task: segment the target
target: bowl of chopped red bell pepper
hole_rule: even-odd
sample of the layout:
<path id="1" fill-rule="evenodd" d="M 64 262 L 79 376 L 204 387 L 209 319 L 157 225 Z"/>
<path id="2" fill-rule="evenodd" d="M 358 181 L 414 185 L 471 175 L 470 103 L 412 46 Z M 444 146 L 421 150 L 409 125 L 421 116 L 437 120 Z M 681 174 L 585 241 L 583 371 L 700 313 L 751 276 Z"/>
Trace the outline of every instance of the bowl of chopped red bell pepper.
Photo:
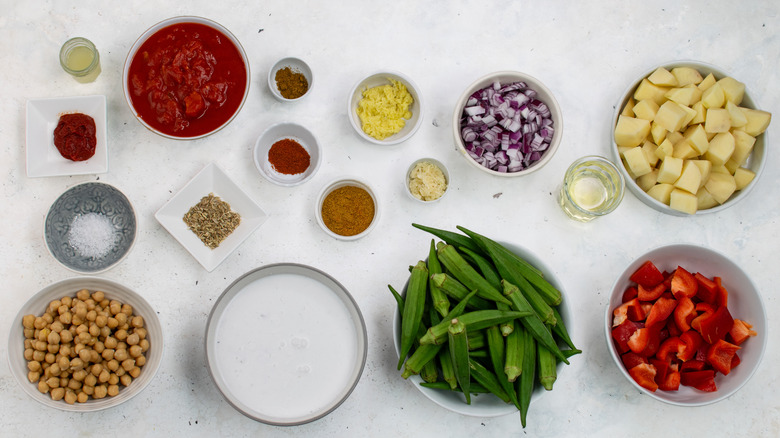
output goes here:
<path id="1" fill-rule="evenodd" d="M 634 386 L 650 397 L 673 405 L 698 406 L 714 403 L 731 396 L 743 386 L 757 370 L 766 347 L 767 337 L 767 319 L 760 293 L 746 272 L 729 258 L 711 249 L 689 244 L 674 244 L 654 249 L 638 257 L 623 271 L 614 284 L 605 317 L 605 331 L 609 351 L 620 371 Z"/>

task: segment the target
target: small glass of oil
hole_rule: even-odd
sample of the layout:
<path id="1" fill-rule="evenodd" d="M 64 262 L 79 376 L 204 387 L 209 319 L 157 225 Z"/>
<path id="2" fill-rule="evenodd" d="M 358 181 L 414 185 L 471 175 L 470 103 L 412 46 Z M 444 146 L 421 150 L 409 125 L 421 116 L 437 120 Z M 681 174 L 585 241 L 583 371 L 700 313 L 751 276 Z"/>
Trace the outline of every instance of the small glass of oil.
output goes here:
<path id="1" fill-rule="evenodd" d="M 591 221 L 597 217 L 605 215 L 615 210 L 621 201 L 624 193 L 624 180 L 618 169 L 612 162 L 601 156 L 592 155 L 583 157 L 573 162 L 566 172 L 559 196 L 559 203 L 566 214 L 573 219 L 583 222 Z"/>
<path id="2" fill-rule="evenodd" d="M 59 58 L 62 68 L 79 82 L 86 83 L 93 82 L 101 72 L 99 54 L 94 44 L 86 38 L 78 37 L 70 39 L 64 43 L 60 51 Z"/>

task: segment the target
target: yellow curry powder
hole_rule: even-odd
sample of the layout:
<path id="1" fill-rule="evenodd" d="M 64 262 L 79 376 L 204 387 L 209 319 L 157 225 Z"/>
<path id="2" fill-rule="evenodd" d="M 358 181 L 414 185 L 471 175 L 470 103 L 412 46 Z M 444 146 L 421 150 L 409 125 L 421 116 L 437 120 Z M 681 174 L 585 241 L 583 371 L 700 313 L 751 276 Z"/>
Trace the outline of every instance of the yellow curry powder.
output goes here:
<path id="1" fill-rule="evenodd" d="M 368 135 L 379 140 L 382 140 L 401 131 L 404 127 L 407 120 L 413 116 L 409 108 L 414 100 L 404 84 L 396 80 L 388 79 L 391 84 L 373 87 L 363 91 L 362 98 L 358 104 L 357 113 L 361 121 L 363 131 Z"/>
<path id="2" fill-rule="evenodd" d="M 375 213 L 375 206 L 371 195 L 365 190 L 356 186 L 343 186 L 332 191 L 325 197 L 321 210 L 323 221 L 328 228 L 335 233 L 344 236 L 351 236 L 356 235 L 366 230 L 374 219 Z"/>

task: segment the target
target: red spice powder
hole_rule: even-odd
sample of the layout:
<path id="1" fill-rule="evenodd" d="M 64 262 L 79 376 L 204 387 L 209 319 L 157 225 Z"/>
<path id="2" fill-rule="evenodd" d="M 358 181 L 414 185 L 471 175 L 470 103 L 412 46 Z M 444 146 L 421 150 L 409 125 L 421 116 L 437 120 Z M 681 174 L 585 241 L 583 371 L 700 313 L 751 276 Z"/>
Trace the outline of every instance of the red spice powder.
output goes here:
<path id="1" fill-rule="evenodd" d="M 268 153 L 268 159 L 273 168 L 280 173 L 290 175 L 300 174 L 307 170 L 310 165 L 311 158 L 305 148 L 295 141 L 291 139 L 284 139 L 278 141 L 272 145 Z"/>

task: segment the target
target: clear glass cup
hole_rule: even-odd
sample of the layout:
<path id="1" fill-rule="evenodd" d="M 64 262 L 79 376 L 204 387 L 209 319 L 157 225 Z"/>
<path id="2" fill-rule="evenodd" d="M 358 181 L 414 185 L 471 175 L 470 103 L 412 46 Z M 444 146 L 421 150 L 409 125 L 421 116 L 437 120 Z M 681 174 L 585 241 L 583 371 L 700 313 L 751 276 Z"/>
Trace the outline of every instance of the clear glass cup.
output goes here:
<path id="1" fill-rule="evenodd" d="M 76 37 L 70 39 L 64 43 L 60 51 L 59 57 L 60 63 L 63 69 L 79 82 L 86 83 L 93 82 L 101 72 L 99 53 L 94 44 L 87 39 L 80 37 Z"/>
<path id="2" fill-rule="evenodd" d="M 600 156 L 591 155 L 583 157 L 573 162 L 566 172 L 559 196 L 559 203 L 565 213 L 573 219 L 583 222 L 587 222 L 614 211 L 621 201 L 624 193 L 624 179 L 616 166 L 608 160 Z"/>

